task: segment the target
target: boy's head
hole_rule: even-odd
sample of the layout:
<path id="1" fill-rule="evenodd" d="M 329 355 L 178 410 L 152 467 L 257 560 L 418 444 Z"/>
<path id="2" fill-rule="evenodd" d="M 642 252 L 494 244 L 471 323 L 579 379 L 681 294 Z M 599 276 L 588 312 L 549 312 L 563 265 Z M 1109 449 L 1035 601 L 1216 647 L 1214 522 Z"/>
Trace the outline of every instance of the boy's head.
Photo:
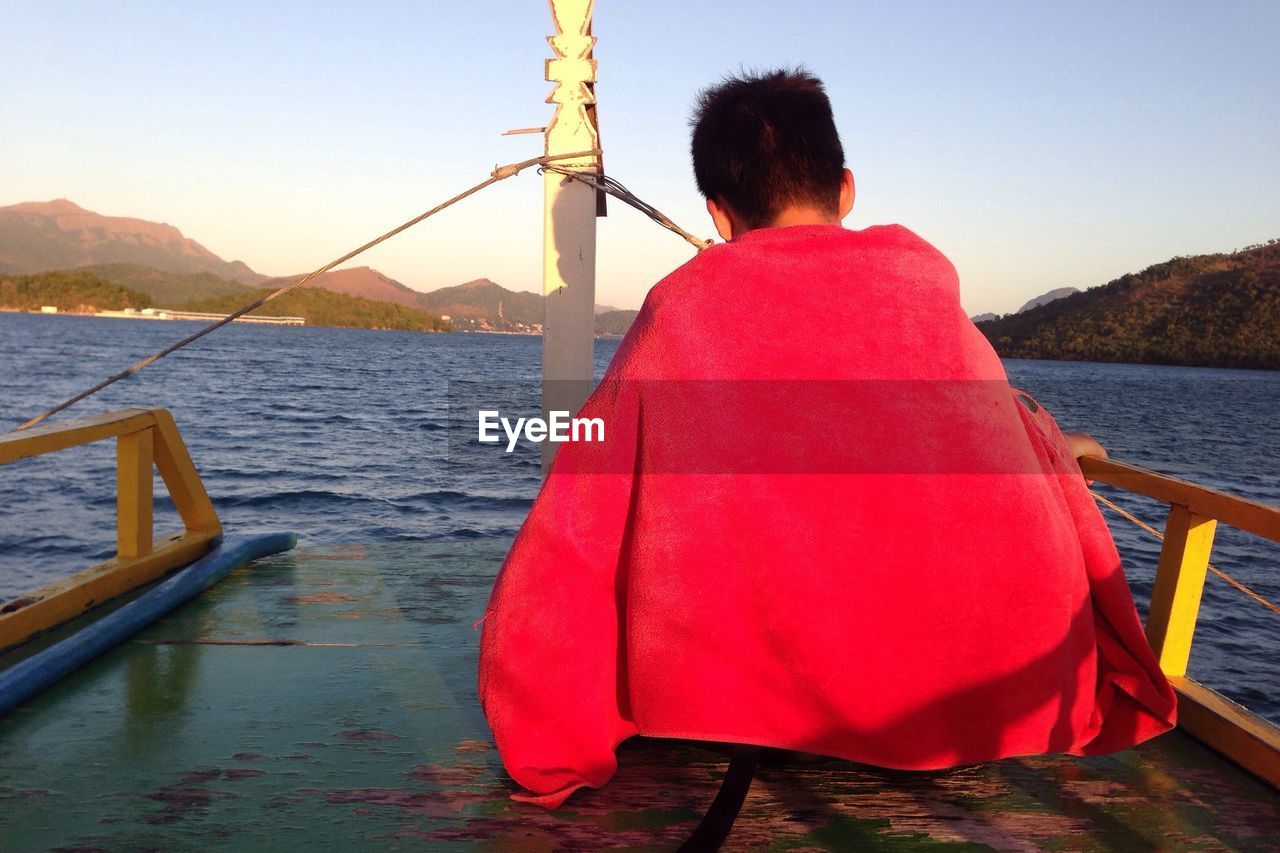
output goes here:
<path id="1" fill-rule="evenodd" d="M 726 240 L 742 231 L 782 224 L 797 224 L 789 214 L 800 213 L 800 219 L 838 221 L 853 206 L 852 178 L 844 167 L 844 154 L 822 82 L 801 68 L 731 77 L 701 92 L 694 115 L 691 148 L 697 186 L 708 202 L 708 209 Z"/>

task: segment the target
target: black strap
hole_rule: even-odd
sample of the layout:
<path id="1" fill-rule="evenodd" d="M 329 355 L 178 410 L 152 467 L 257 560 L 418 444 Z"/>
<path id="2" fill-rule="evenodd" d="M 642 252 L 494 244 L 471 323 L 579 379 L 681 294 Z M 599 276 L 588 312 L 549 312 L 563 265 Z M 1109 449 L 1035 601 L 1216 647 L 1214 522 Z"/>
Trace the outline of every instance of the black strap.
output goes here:
<path id="1" fill-rule="evenodd" d="M 722 785 L 713 802 L 696 829 L 678 850 L 682 853 L 698 853 L 718 850 L 730 833 L 752 783 L 754 772 L 761 755 L 761 747 L 741 744 L 736 745 Z"/>

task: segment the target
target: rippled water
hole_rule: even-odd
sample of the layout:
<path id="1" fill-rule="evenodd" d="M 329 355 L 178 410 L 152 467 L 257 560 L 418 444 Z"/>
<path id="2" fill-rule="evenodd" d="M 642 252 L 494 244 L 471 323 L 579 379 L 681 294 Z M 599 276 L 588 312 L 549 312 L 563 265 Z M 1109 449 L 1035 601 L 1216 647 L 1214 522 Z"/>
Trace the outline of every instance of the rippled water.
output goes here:
<path id="1" fill-rule="evenodd" d="M 73 409 L 81 415 L 127 406 L 163 406 L 171 409 L 227 529 L 239 532 L 295 531 L 304 544 L 513 535 L 540 482 L 537 453 L 523 452 L 496 464 L 470 464 L 449 453 L 450 393 L 461 384 L 488 383 L 516 409 L 535 401 L 541 341 L 523 336 L 444 334 L 232 325 Z M 1064 428 L 1091 431 L 1117 458 L 1280 505 L 1280 373 L 1009 360 L 1009 377 L 1049 407 Z M 105 443 L 0 467 L 0 600 L 111 556 L 114 551 L 114 447 Z M 197 327 L 187 323 L 0 314 L 0 426 L 14 425 Z M 1280 618 L 1210 576 L 1192 656 L 1191 675 L 1280 722 Z M 1273 600 L 1280 600 L 1280 546 L 1220 528 L 1214 562 Z M 1159 542 L 1109 515 L 1140 609 L 1148 597 Z M 1160 528 L 1164 512 L 1156 504 L 1101 490 Z M 157 503 L 157 530 L 179 527 L 170 503 L 163 497 Z M 597 341 L 597 373 L 615 352 L 616 341 Z"/>

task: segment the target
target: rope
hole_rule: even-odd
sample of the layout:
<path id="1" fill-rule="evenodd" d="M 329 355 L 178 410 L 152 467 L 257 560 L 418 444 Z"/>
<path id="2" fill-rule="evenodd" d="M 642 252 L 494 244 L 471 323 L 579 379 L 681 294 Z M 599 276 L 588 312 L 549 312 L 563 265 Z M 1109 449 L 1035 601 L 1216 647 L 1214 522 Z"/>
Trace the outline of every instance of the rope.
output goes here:
<path id="1" fill-rule="evenodd" d="M 1228 574 L 1210 563 L 1207 567 L 1213 573 L 1237 589 L 1275 613 L 1280 614 L 1280 606 L 1268 600 Z M 1090 492 L 1097 502 L 1107 507 L 1161 541 L 1165 538 L 1161 532 L 1122 508 L 1103 496 L 1090 490 Z"/>
<path id="2" fill-rule="evenodd" d="M 446 201 L 300 278 L 262 297 L 170 346 L 154 354 L 21 424 L 13 431 L 20 431 L 38 424 L 57 413 L 152 364 L 162 358 L 218 329 L 347 261 L 414 226 L 435 214 L 500 181 L 513 176 L 534 165 L 546 166 L 551 160 L 568 159 L 599 155 L 599 148 L 569 154 L 547 155 L 495 168 L 488 178 Z"/>
<path id="3" fill-rule="evenodd" d="M 550 171 L 591 186 L 612 196 L 640 211 L 664 228 L 680 236 L 700 251 L 712 245 L 713 241 L 700 239 L 680 227 L 654 207 L 641 199 L 616 180 L 602 173 L 574 170 L 544 163 L 539 169 L 540 173 Z"/>

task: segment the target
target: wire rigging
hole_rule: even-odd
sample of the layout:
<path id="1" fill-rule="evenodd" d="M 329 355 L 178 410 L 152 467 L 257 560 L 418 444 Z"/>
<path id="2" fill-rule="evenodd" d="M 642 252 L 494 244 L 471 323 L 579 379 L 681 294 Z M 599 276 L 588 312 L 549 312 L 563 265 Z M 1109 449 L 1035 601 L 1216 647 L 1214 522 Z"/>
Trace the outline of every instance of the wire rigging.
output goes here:
<path id="1" fill-rule="evenodd" d="M 710 245 L 710 241 L 701 241 L 674 223 L 647 202 L 641 200 L 615 180 L 593 173 L 578 173 L 552 165 L 557 160 L 570 160 L 600 155 L 599 148 L 569 154 L 550 154 L 497 167 L 482 181 L 381 235 L 335 259 L 297 280 L 277 289 L 173 344 L 72 397 L 20 424 L 13 432 L 30 428 L 122 379 L 126 379 L 144 368 L 233 321 L 323 274 L 399 234 L 482 190 L 536 165 L 540 169 L 550 169 L 582 181 L 581 174 L 590 174 L 609 183 L 598 187 L 639 210 L 664 228 L 678 234 L 700 249 Z"/>
<path id="2" fill-rule="evenodd" d="M 1207 567 L 1211 572 L 1251 598 L 1274 612 L 1280 615 L 1280 606 L 1270 601 L 1230 575 L 1210 563 Z M 1156 538 L 1163 541 L 1164 535 L 1158 530 L 1103 496 L 1091 490 L 1090 493 L 1097 502 L 1110 509 Z"/>
<path id="3" fill-rule="evenodd" d="M 539 172 L 552 172 L 591 186 L 612 196 L 640 211 L 662 227 L 680 236 L 700 251 L 709 247 L 714 242 L 709 239 L 700 239 L 680 227 L 654 207 L 638 197 L 618 181 L 605 174 L 597 172 L 571 169 L 547 163 L 539 167 Z"/>

